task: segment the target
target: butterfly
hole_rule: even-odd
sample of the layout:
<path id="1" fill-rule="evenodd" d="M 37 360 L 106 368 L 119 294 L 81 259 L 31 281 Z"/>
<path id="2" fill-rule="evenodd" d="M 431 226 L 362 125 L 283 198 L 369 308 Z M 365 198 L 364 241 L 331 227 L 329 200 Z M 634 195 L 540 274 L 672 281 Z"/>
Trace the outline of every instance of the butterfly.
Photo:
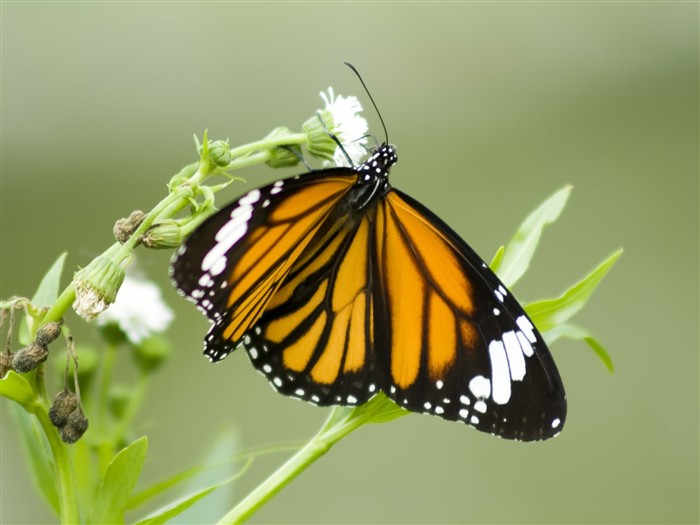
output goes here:
<path id="1" fill-rule="evenodd" d="M 486 264 L 449 226 L 418 201 L 390 185 L 388 172 L 397 161 L 396 147 L 383 143 L 363 164 L 312 171 L 252 190 L 205 220 L 177 250 L 171 266 L 171 277 L 181 293 L 194 302 L 213 324 L 205 338 L 205 355 L 217 362 L 243 344 L 252 363 L 278 392 L 322 406 L 362 404 L 381 391 L 404 409 L 458 421 L 503 438 L 527 441 L 546 439 L 560 433 L 566 418 L 566 397 L 560 376 L 544 340 L 518 302 Z"/>

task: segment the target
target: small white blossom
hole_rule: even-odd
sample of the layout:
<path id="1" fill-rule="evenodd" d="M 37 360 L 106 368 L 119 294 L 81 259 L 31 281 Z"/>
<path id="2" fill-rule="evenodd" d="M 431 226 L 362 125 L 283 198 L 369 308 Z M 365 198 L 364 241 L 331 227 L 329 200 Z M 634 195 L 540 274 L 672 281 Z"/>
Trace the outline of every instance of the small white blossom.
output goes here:
<path id="1" fill-rule="evenodd" d="M 328 93 L 321 92 L 320 94 L 326 105 L 324 109 L 330 112 L 333 119 L 334 127 L 332 131 L 340 141 L 348 155 L 357 163 L 367 152 L 366 148 L 368 127 L 367 121 L 359 114 L 363 109 L 361 104 L 355 96 L 349 96 L 335 95 L 332 87 L 328 87 Z M 348 160 L 339 147 L 334 154 L 334 161 L 336 166 L 348 166 Z"/>
<path id="2" fill-rule="evenodd" d="M 160 289 L 153 283 L 144 279 L 126 275 L 115 301 L 107 310 L 97 317 L 96 321 L 98 325 L 102 326 L 112 323 L 117 324 L 131 342 L 137 344 L 154 333 L 164 331 L 169 325 L 174 317 L 172 310 L 165 304 L 162 298 Z"/>

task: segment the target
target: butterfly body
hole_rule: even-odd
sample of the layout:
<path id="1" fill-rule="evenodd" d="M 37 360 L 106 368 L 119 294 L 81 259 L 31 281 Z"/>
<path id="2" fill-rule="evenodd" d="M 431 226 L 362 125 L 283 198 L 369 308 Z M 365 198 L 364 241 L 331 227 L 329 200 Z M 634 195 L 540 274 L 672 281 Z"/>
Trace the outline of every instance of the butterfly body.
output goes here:
<path id="1" fill-rule="evenodd" d="M 173 261 L 172 276 L 177 288 L 206 314 L 213 323 L 205 341 L 205 354 L 217 362 L 243 343 L 254 366 L 263 373 L 278 392 L 320 405 L 359 405 L 381 390 L 403 408 L 463 422 L 501 437 L 523 440 L 547 439 L 561 431 L 566 416 L 566 399 L 559 374 L 542 338 L 516 300 L 476 253 L 448 226 L 423 205 L 388 184 L 389 170 L 398 160 L 393 146 L 383 144 L 360 166 L 314 171 L 252 191 L 206 220 L 183 245 Z"/>

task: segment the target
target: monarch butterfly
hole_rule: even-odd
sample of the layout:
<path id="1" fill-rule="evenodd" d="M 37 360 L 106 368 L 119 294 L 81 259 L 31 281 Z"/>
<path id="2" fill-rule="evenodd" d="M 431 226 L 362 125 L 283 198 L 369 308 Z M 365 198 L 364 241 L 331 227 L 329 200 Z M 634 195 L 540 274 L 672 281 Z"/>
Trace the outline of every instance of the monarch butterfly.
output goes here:
<path id="1" fill-rule="evenodd" d="M 516 300 L 481 258 L 447 225 L 422 204 L 389 184 L 389 170 L 397 161 L 396 148 L 384 142 L 362 165 L 316 170 L 252 190 L 203 222 L 176 252 L 170 272 L 176 287 L 197 305 L 213 323 L 205 339 L 205 355 L 218 362 L 243 343 L 254 367 L 264 374 L 277 392 L 319 405 L 360 405 L 381 391 L 405 409 L 455 420 L 504 438 L 528 441 L 550 438 L 560 432 L 566 417 L 566 399 L 559 373 L 541 335 Z"/>

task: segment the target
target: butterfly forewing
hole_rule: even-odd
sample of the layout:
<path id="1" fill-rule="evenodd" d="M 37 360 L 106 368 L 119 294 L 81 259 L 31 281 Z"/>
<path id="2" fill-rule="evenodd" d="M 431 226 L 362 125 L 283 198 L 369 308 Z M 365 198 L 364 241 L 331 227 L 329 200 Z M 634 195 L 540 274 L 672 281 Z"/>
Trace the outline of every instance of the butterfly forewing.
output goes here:
<path id="1" fill-rule="evenodd" d="M 378 358 L 388 373 L 383 387 L 392 399 L 409 410 L 430 413 L 448 419 L 462 421 L 479 429 L 509 438 L 524 440 L 544 439 L 559 432 L 564 422 L 566 411 L 564 391 L 558 372 L 542 338 L 518 303 L 477 254 L 452 230 L 424 206 L 398 190 L 391 190 L 380 206 L 378 216 L 379 261 L 381 289 L 378 301 L 377 333 L 382 335 L 382 341 L 377 344 Z"/>
<path id="2" fill-rule="evenodd" d="M 268 186 L 252 191 L 212 216 L 199 226 L 180 248 L 171 268 L 171 276 L 181 292 L 196 303 L 213 323 L 205 339 L 205 352 L 214 362 L 222 359 L 240 343 L 244 335 L 255 325 L 296 261 L 301 257 L 317 231 L 356 181 L 356 174 L 349 170 L 336 169 L 333 176 L 312 173 L 276 182 Z"/>

